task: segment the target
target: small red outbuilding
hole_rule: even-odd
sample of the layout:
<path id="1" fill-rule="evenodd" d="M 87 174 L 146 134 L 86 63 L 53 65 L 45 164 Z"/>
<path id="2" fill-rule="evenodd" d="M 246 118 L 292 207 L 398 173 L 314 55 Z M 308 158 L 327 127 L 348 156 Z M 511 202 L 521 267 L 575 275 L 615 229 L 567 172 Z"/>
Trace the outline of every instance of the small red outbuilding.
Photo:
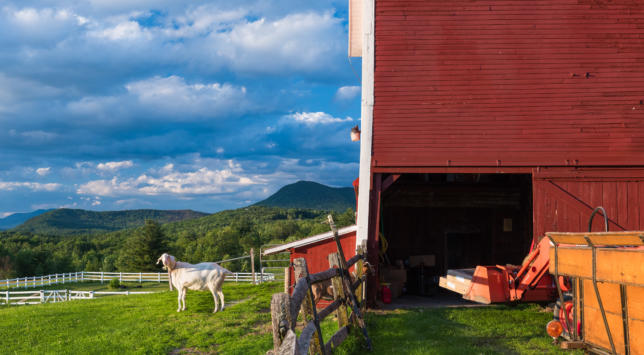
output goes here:
<path id="1" fill-rule="evenodd" d="M 327 256 L 332 253 L 337 252 L 337 247 L 333 237 L 333 233 L 331 231 L 324 233 L 308 237 L 300 240 L 266 249 L 262 254 L 266 256 L 285 252 L 289 252 L 291 265 L 296 258 L 303 258 L 306 260 L 309 272 L 311 274 L 323 271 L 329 268 Z M 338 233 L 346 260 L 354 256 L 356 248 L 355 243 L 357 226 L 353 225 L 347 227 L 339 228 Z M 292 268 L 290 268 L 289 287 L 291 290 L 295 282 Z"/>

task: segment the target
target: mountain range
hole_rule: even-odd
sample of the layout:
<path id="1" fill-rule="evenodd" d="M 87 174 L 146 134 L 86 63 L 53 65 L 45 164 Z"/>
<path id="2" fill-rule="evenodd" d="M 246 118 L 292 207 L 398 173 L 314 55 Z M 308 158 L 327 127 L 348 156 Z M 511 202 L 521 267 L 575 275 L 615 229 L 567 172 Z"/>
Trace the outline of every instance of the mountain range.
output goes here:
<path id="1" fill-rule="evenodd" d="M 210 214 L 191 210 L 155 210 L 149 209 L 99 212 L 86 210 L 61 208 L 53 210 L 40 210 L 29 213 L 20 213 L 11 215 L 0 220 L 0 229 L 12 229 L 13 231 L 56 235 L 87 234 L 110 232 L 124 229 L 141 227 L 148 218 L 161 224 L 198 219 Z M 355 209 L 355 197 L 353 187 L 336 188 L 309 181 L 301 181 L 285 186 L 266 199 L 251 206 L 303 209 L 343 212 L 350 208 Z M 231 213 L 235 215 L 234 209 Z M 221 216 L 229 215 L 225 213 Z"/>
<path id="2" fill-rule="evenodd" d="M 35 211 L 24 213 L 15 213 L 3 218 L 0 218 L 0 230 L 4 230 L 9 229 L 16 227 L 20 225 L 26 221 L 32 218 L 47 212 L 52 211 L 52 209 L 40 209 Z"/>
<path id="3" fill-rule="evenodd" d="M 209 214 L 190 210 L 153 210 L 149 209 L 99 212 L 86 210 L 61 208 L 44 213 L 30 219 L 13 229 L 12 231 L 49 234 L 68 234 L 101 233 L 142 226 L 146 220 L 153 220 L 161 224 L 202 217 Z"/>

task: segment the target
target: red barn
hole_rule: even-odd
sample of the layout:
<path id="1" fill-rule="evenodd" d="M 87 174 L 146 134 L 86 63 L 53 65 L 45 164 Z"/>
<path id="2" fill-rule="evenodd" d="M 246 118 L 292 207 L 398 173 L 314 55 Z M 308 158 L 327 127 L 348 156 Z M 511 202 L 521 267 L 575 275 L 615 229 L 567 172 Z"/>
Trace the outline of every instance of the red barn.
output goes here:
<path id="1" fill-rule="evenodd" d="M 324 271 L 329 269 L 328 255 L 337 252 L 337 246 L 333 237 L 333 233 L 331 231 L 324 233 L 312 236 L 296 241 L 266 249 L 262 255 L 271 255 L 285 252 L 289 252 L 291 264 L 295 258 L 303 258 L 306 260 L 308 269 L 310 274 Z M 356 255 L 356 246 L 355 242 L 357 226 L 353 225 L 347 227 L 339 228 L 338 233 L 345 257 L 347 260 Z M 295 286 L 294 270 L 290 267 L 289 288 Z"/>
<path id="2" fill-rule="evenodd" d="M 450 268 L 472 267 L 478 264 L 520 263 L 533 241 L 542 237 L 546 231 L 584 231 L 592 208 L 601 205 L 607 210 L 611 230 L 644 230 L 644 126 L 644 2 L 627 0 L 451 0 L 350 0 L 350 55 L 362 55 L 362 126 L 357 244 L 366 243 L 371 263 L 379 265 L 380 234 L 388 241 L 385 261 L 408 263 L 412 255 L 433 255 L 434 265 L 427 272 L 438 275 Z M 372 300 L 379 280 L 373 279 L 369 281 Z M 594 230 L 603 228 L 598 218 Z"/>

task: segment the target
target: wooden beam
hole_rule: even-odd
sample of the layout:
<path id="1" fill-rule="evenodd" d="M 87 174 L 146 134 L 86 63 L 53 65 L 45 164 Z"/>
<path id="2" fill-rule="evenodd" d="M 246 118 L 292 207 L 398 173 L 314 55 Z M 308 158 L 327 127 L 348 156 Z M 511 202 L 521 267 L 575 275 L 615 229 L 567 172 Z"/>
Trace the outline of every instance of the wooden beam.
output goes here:
<path id="1" fill-rule="evenodd" d="M 385 191 L 400 178 L 401 175 L 399 174 L 391 174 L 393 175 L 389 175 L 382 183 L 382 191 Z"/>
<path id="2" fill-rule="evenodd" d="M 596 277 L 599 282 L 605 282 L 618 283 L 640 287 L 644 287 L 644 251 L 640 249 L 635 249 L 597 248 L 596 255 Z M 590 247 L 584 247 L 560 246 L 558 249 L 558 273 L 561 275 L 591 279 L 592 277 L 592 251 Z M 551 248 L 549 269 L 550 273 L 554 274 L 555 266 L 554 248 Z"/>
<path id="3" fill-rule="evenodd" d="M 562 244 L 589 245 L 586 239 L 587 237 L 590 241 L 592 245 L 599 246 L 644 246 L 644 231 L 628 231 L 626 232 L 604 232 L 582 233 L 566 233 L 550 232 L 546 233 L 555 243 Z"/>

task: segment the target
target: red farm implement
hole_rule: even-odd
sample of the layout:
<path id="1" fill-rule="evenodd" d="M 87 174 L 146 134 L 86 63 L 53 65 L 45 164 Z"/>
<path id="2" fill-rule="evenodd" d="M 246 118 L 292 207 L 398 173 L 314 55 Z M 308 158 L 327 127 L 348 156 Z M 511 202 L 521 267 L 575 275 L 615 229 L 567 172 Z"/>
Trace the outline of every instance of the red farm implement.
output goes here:
<path id="1" fill-rule="evenodd" d="M 440 278 L 440 286 L 461 294 L 466 299 L 484 304 L 522 301 L 529 302 L 550 301 L 555 299 L 557 289 L 550 274 L 548 274 L 550 255 L 549 257 L 550 242 L 548 238 L 542 238 L 524 260 L 522 265 L 510 265 L 478 266 L 474 269 L 464 269 L 448 270 L 447 276 Z"/>

